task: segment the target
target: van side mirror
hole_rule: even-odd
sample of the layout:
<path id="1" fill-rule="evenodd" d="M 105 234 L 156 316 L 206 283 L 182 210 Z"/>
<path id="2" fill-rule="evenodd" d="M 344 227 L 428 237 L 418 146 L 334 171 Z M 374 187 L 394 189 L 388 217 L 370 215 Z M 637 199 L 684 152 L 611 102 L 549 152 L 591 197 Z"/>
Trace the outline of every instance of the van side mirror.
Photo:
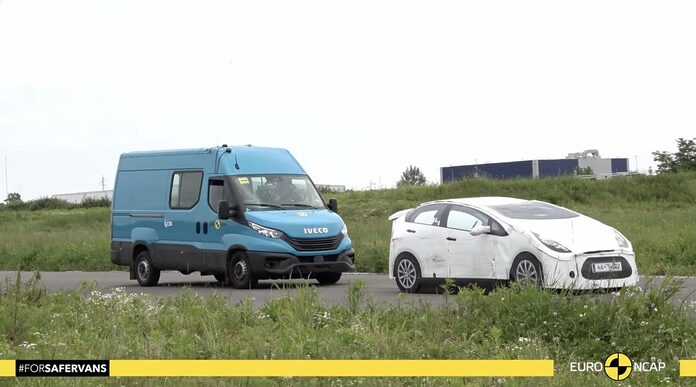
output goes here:
<path id="1" fill-rule="evenodd" d="M 330 199 L 328 205 L 328 209 L 336 213 L 338 213 L 337 200 L 335 199 Z"/>
<path id="2" fill-rule="evenodd" d="M 235 215 L 236 210 L 230 207 L 229 202 L 223 200 L 218 203 L 218 218 L 222 220 L 226 220 L 229 219 Z"/>
<path id="3" fill-rule="evenodd" d="M 491 228 L 492 227 L 488 226 L 478 225 L 480 226 L 476 226 L 470 230 L 470 235 L 475 236 L 481 235 L 484 234 L 488 234 L 491 232 Z"/>

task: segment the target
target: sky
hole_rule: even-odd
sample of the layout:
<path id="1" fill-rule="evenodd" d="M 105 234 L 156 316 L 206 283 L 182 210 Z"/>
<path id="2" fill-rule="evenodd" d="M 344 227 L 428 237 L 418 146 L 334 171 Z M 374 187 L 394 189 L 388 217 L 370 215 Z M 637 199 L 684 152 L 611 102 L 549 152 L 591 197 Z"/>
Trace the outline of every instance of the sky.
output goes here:
<path id="1" fill-rule="evenodd" d="M 565 157 L 568 153 L 597 148 L 603 157 L 627 157 L 632 169 L 644 170 L 654 164 L 651 153 L 656 150 L 676 151 L 676 138 L 696 136 L 696 1 L 356 1 L 72 1 L 0 0 L 0 177 L 0 201 L 8 191 L 21 193 L 23 199 L 100 189 L 102 176 L 112 189 L 119 154 L 127 151 L 209 147 L 223 144 L 273 146 L 289 149 L 316 183 L 344 185 L 356 189 L 393 186 L 408 165 L 419 166 L 429 181 L 438 182 L 441 166 Z"/>

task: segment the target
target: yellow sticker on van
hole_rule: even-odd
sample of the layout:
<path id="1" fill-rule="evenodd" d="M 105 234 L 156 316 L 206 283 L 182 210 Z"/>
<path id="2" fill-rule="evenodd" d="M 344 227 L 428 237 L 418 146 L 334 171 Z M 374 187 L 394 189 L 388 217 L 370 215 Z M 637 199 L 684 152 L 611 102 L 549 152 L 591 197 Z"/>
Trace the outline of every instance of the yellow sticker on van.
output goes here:
<path id="1" fill-rule="evenodd" d="M 249 181 L 247 177 L 239 177 L 238 180 L 240 184 L 249 184 Z"/>

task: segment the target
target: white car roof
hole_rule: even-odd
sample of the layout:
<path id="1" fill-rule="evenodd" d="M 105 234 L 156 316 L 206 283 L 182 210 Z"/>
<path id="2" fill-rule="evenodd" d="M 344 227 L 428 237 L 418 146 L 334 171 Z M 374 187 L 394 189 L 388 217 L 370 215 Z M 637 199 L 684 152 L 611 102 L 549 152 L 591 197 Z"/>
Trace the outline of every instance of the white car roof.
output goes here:
<path id="1" fill-rule="evenodd" d="M 492 206 L 501 205 L 531 202 L 527 200 L 508 197 L 501 197 L 491 196 L 489 197 L 480 197 L 458 198 L 434 201 L 421 204 L 422 205 L 430 204 L 435 203 L 444 203 L 463 204 L 472 206 L 477 207 L 488 207 Z"/>

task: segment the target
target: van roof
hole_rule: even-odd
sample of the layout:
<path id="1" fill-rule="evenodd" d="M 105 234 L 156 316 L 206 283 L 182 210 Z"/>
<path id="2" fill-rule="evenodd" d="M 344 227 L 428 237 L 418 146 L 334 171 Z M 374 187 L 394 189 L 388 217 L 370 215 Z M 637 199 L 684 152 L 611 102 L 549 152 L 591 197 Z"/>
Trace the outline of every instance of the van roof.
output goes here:
<path id="1" fill-rule="evenodd" d="M 251 148 L 256 151 L 273 150 L 282 149 L 278 148 L 259 147 L 247 145 L 245 146 L 232 146 L 224 147 L 220 146 L 207 148 L 195 148 L 181 149 L 159 150 L 133 151 L 121 154 L 122 157 L 142 157 L 165 156 L 185 155 L 206 154 L 214 154 L 218 150 L 228 148 L 232 149 L 232 152 L 242 149 L 247 149 Z"/>
<path id="2" fill-rule="evenodd" d="M 272 173 L 277 174 L 307 174 L 288 150 L 280 148 L 248 146 L 237 146 L 202 148 L 147 151 L 138 151 L 123 153 L 119 164 L 119 170 L 202 168 L 212 173 L 231 175 Z M 224 151 L 229 148 L 229 153 Z"/>

